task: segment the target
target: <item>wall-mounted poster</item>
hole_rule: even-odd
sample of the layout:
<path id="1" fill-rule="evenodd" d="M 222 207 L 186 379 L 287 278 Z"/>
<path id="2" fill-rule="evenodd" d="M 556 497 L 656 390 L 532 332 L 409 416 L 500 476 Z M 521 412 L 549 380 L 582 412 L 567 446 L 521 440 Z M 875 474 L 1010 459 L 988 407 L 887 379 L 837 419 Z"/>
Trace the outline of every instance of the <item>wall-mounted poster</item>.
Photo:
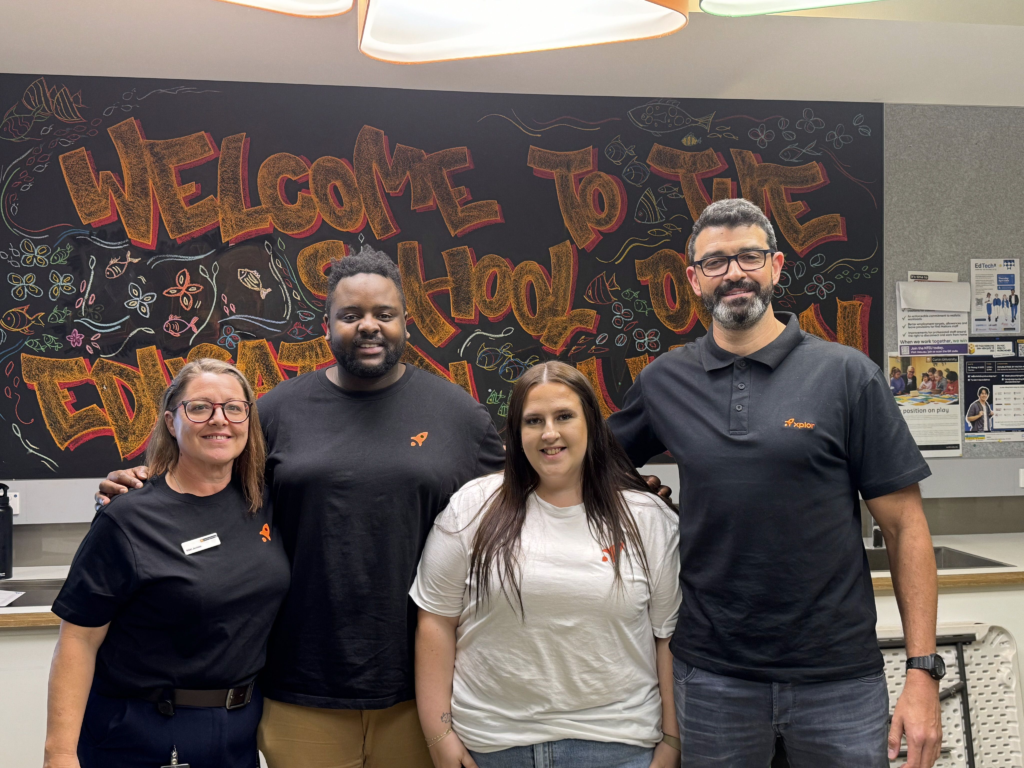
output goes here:
<path id="1" fill-rule="evenodd" d="M 915 441 L 925 457 L 945 457 L 962 455 L 962 430 L 960 399 L 960 358 L 956 356 L 899 356 L 892 354 L 888 360 L 890 388 Z"/>
<path id="2" fill-rule="evenodd" d="M 971 336 L 1000 336 L 1020 333 L 1021 327 L 1019 307 L 1020 301 L 1020 259 L 1013 257 L 988 259 L 971 259 L 971 291 L 972 295 Z"/>
<path id="3" fill-rule="evenodd" d="M 965 439 L 969 442 L 1002 441 L 1024 441 L 1024 360 L 1013 358 L 1005 359 L 966 358 L 964 362 Z"/>
<path id="4" fill-rule="evenodd" d="M 140 461 L 166 381 L 188 360 L 210 355 L 234 361 L 262 395 L 281 381 L 334 363 L 324 336 L 325 267 L 367 245 L 384 251 L 399 264 L 411 331 L 403 360 L 452 381 L 487 406 L 499 430 L 504 427 L 512 385 L 535 362 L 557 358 L 575 366 L 592 381 L 606 415 L 617 409 L 637 373 L 654 359 L 704 334 L 710 317 L 687 283 L 686 243 L 694 221 L 713 200 L 743 196 L 760 206 L 773 221 L 786 262 L 774 296 L 775 309 L 795 313 L 807 332 L 855 348 L 882 364 L 883 117 L 881 104 L 514 95 L 272 84 L 2 74 L 0 81 L 0 329 L 0 477 L 92 477 Z"/>

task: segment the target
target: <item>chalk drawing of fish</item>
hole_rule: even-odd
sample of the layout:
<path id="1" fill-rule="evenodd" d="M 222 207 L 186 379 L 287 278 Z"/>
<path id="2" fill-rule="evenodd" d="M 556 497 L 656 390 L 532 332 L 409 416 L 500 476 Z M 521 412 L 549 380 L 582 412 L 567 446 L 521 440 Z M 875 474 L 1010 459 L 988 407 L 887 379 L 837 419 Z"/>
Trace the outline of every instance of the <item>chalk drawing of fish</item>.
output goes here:
<path id="1" fill-rule="evenodd" d="M 623 169 L 622 174 L 623 179 L 629 183 L 638 187 L 644 184 L 650 175 L 650 171 L 647 166 L 635 159 Z"/>
<path id="2" fill-rule="evenodd" d="M 303 338 L 308 335 L 312 335 L 311 331 L 299 322 L 295 322 L 291 328 L 287 331 L 288 335 L 294 338 L 299 339 Z"/>
<path id="3" fill-rule="evenodd" d="M 28 135 L 36 122 L 42 122 L 54 116 L 63 123 L 77 123 L 85 121 L 78 109 L 83 107 L 80 91 L 72 95 L 67 86 L 49 88 L 44 78 L 39 78 L 30 84 L 24 93 L 21 100 L 8 109 L 0 123 L 0 138 L 17 142 L 28 140 Z"/>
<path id="4" fill-rule="evenodd" d="M 115 279 L 123 274 L 130 264 L 139 262 L 140 258 L 132 258 L 128 250 L 123 258 L 117 257 L 112 258 L 104 271 L 105 276 L 109 279 Z"/>
<path id="5" fill-rule="evenodd" d="M 272 289 L 262 287 L 261 277 L 258 271 L 245 268 L 239 268 L 237 274 L 239 280 L 243 286 L 260 293 L 260 298 L 263 299 L 270 293 Z"/>
<path id="6" fill-rule="evenodd" d="M 634 215 L 634 221 L 646 224 L 655 224 L 664 221 L 666 211 L 664 201 L 660 198 L 656 198 L 653 192 L 648 187 L 641 196 L 637 204 Z"/>
<path id="7" fill-rule="evenodd" d="M 617 300 L 611 291 L 621 290 L 617 284 L 616 275 L 612 274 L 610 280 L 603 271 L 589 283 L 585 291 L 584 299 L 592 304 L 605 305 L 611 304 Z"/>
<path id="8" fill-rule="evenodd" d="M 670 234 L 667 230 L 659 228 L 654 228 L 650 230 L 649 229 L 648 234 L 653 237 L 664 237 Z"/>
<path id="9" fill-rule="evenodd" d="M 816 144 L 816 140 L 811 142 L 804 148 L 799 147 L 799 143 L 794 143 L 781 150 L 779 154 L 780 159 L 787 162 L 797 162 L 805 155 L 819 156 L 823 154 L 822 152 L 813 150 Z"/>
<path id="10" fill-rule="evenodd" d="M 42 318 L 43 312 L 33 315 L 28 314 L 28 304 L 23 306 L 7 310 L 0 318 L 0 327 L 8 331 L 20 333 L 26 335 L 33 335 L 32 327 L 37 325 L 41 327 L 44 325 Z"/>
<path id="11" fill-rule="evenodd" d="M 681 139 L 681 145 L 688 147 L 699 145 L 701 143 L 702 139 L 696 136 L 691 132 Z"/>
<path id="12" fill-rule="evenodd" d="M 636 299 L 640 295 L 638 291 L 631 289 L 626 289 L 622 291 L 622 296 L 624 299 L 631 300 Z"/>
<path id="13" fill-rule="evenodd" d="M 606 146 L 604 152 L 606 157 L 614 164 L 619 165 L 628 157 L 635 156 L 634 145 L 627 147 L 622 143 L 619 134 Z"/>
<path id="14" fill-rule="evenodd" d="M 164 331 L 177 338 L 190 329 L 194 332 L 198 332 L 195 324 L 199 318 L 194 316 L 192 320 L 187 322 L 182 318 L 171 314 L 163 327 Z"/>
<path id="15" fill-rule="evenodd" d="M 627 117 L 638 127 L 656 136 L 692 127 L 702 128 L 706 131 L 710 130 L 715 112 L 700 118 L 695 118 L 680 107 L 678 102 L 674 100 L 655 99 L 627 111 Z"/>

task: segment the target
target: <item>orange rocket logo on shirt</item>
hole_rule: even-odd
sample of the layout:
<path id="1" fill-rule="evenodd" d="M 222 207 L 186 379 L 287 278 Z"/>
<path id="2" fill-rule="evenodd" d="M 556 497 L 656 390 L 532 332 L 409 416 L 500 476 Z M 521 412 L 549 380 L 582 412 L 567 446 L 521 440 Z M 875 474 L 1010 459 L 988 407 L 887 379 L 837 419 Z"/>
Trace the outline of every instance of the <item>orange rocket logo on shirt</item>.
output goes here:
<path id="1" fill-rule="evenodd" d="M 619 543 L 618 548 L 614 547 L 605 548 L 601 550 L 603 554 L 602 558 L 602 562 L 609 562 L 609 560 L 613 563 L 616 561 L 617 554 L 625 549 L 625 543 Z"/>
<path id="2" fill-rule="evenodd" d="M 428 432 L 422 432 L 418 434 L 411 437 L 411 441 L 410 445 L 414 447 L 422 446 L 424 442 L 428 436 Z"/>
<path id="3" fill-rule="evenodd" d="M 815 424 L 810 422 L 799 422 L 792 418 L 785 421 L 783 426 L 786 427 L 800 429 L 807 429 L 812 430 L 815 428 Z"/>
<path id="4" fill-rule="evenodd" d="M 263 542 L 266 543 L 271 540 L 271 535 L 270 530 L 268 524 L 264 524 L 260 533 Z"/>

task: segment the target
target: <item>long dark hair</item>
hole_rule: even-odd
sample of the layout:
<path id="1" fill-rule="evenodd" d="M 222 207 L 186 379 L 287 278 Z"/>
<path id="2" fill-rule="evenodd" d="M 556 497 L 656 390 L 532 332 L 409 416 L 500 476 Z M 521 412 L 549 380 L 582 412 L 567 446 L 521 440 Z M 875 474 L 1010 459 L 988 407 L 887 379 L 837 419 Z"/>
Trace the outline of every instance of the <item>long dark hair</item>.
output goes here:
<path id="1" fill-rule="evenodd" d="M 617 583 L 621 584 L 621 566 L 623 559 L 638 563 L 648 577 L 649 566 L 637 524 L 622 496 L 625 490 L 650 491 L 613 435 L 602 417 L 597 397 L 586 377 L 575 368 L 561 362 L 553 361 L 533 366 L 515 383 L 509 400 L 505 464 L 503 482 L 491 498 L 475 534 L 470 565 L 470 596 L 478 598 L 478 606 L 489 598 L 492 569 L 496 570 L 501 593 L 524 619 L 519 564 L 520 541 L 529 496 L 538 487 L 539 479 L 522 446 L 522 420 L 528 393 L 541 383 L 561 383 L 578 395 L 587 427 L 588 443 L 582 469 L 582 495 L 588 524 L 594 537 L 609 554 Z"/>

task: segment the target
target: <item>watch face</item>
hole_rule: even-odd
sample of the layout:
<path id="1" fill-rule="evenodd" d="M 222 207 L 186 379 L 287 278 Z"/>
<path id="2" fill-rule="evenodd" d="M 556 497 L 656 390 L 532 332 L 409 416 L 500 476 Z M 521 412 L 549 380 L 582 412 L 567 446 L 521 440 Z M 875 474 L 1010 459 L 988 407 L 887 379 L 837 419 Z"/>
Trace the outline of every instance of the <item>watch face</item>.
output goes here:
<path id="1" fill-rule="evenodd" d="M 931 675 L 936 679 L 941 679 L 945 674 L 945 664 L 943 658 L 937 654 L 934 657 L 934 667 Z"/>

